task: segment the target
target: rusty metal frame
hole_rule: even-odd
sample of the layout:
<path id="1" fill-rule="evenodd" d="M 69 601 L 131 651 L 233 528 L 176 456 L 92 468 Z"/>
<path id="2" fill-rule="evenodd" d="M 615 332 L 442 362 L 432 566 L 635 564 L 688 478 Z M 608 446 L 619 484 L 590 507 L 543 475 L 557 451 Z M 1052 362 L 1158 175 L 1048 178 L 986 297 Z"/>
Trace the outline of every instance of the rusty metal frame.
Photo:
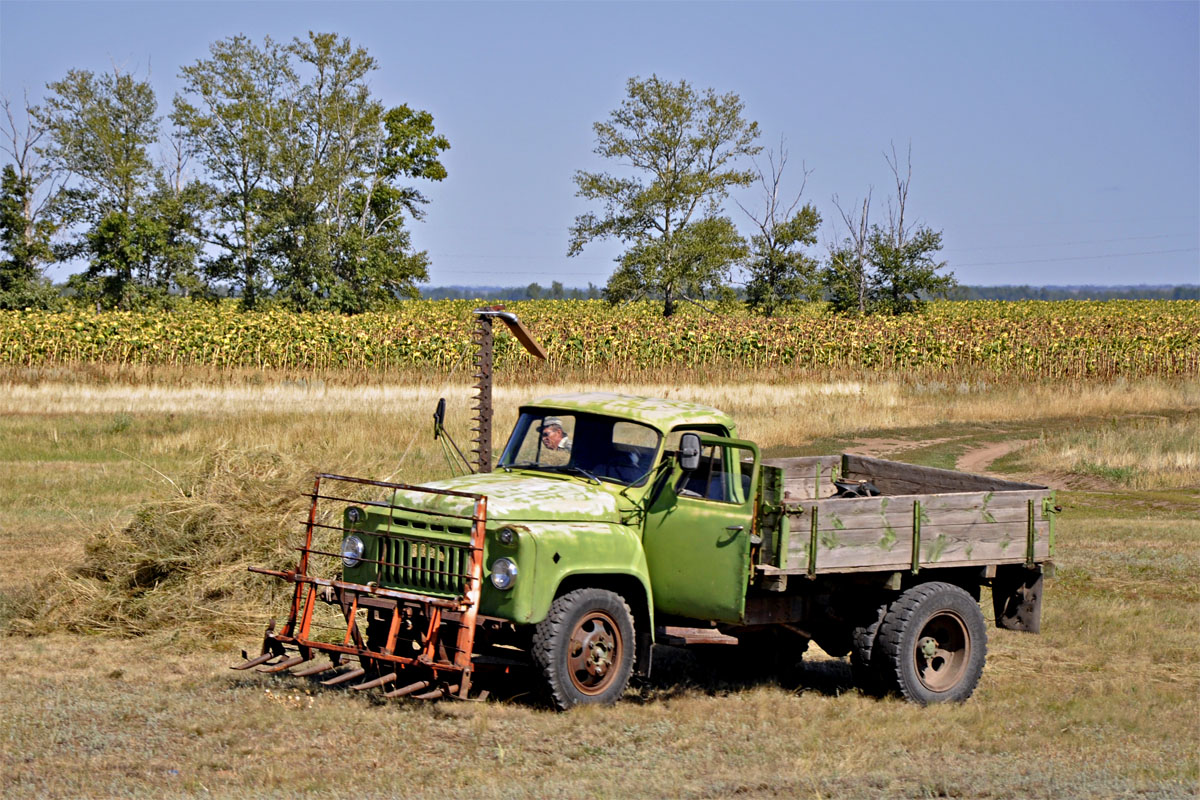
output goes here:
<path id="1" fill-rule="evenodd" d="M 465 698 L 471 684 L 475 630 L 482 586 L 483 548 L 487 515 L 487 496 L 483 495 L 320 473 L 316 477 L 312 492 L 306 496 L 312 499 L 305 527 L 305 538 L 296 570 L 283 571 L 250 566 L 252 572 L 269 575 L 295 584 L 287 621 L 279 632 L 266 632 L 263 655 L 253 661 L 263 663 L 268 653 L 281 654 L 283 645 L 296 647 L 301 657 L 272 665 L 271 669 L 310 660 L 315 650 L 330 653 L 336 665 L 344 655 L 357 656 L 361 665 L 419 667 L 430 670 L 436 680 L 441 672 L 458 675 L 453 691 Z M 353 503 L 471 521 L 471 537 L 469 545 L 452 545 L 470 552 L 467 572 L 444 573 L 449 577 L 462 578 L 462 594 L 448 599 L 415 592 L 322 578 L 309 574 L 309 561 L 311 554 L 341 558 L 341 554 L 313 549 L 313 529 L 351 530 L 317 522 L 319 501 L 323 500 Z M 389 503 L 355 500 L 321 492 L 322 481 L 334 481 L 470 499 L 475 502 L 472 516 L 395 506 Z M 370 650 L 356 624 L 360 597 L 378 597 L 394 602 L 386 643 L 381 650 Z M 320 591 L 340 604 L 348 626 L 340 643 L 316 641 L 310 637 L 315 604 Z M 423 606 L 429 623 L 421 638 L 422 647 L 418 655 L 398 655 L 394 652 L 401 620 L 401 603 Z M 457 639 L 453 644 L 439 641 L 444 611 L 459 614 Z M 379 532 L 392 538 L 422 540 L 419 536 L 395 536 L 386 532 Z M 439 658 L 439 644 L 443 653 L 453 648 L 453 658 Z M 414 566 L 418 571 L 434 571 Z"/>

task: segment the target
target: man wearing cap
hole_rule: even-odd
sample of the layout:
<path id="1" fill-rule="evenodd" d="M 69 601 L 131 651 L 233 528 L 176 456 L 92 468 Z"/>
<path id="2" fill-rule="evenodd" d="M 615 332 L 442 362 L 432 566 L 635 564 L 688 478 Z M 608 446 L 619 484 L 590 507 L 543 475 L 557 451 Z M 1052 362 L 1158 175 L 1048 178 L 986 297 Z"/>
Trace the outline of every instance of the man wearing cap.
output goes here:
<path id="1" fill-rule="evenodd" d="M 571 441 L 564 431 L 561 418 L 554 416 L 549 416 L 544 419 L 540 429 L 543 447 L 549 450 L 558 450 L 566 452 L 571 451 Z"/>

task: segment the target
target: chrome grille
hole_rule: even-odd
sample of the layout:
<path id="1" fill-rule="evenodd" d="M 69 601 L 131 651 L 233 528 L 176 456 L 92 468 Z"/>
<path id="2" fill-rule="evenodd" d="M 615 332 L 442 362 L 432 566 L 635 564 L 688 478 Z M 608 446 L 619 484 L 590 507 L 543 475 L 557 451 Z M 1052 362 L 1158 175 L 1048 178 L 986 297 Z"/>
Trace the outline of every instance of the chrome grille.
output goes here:
<path id="1" fill-rule="evenodd" d="M 414 538 L 391 536 L 380 536 L 380 583 L 389 587 L 407 589 L 442 595 L 459 596 L 465 593 L 465 583 L 470 567 L 470 543 L 457 544 Z"/>

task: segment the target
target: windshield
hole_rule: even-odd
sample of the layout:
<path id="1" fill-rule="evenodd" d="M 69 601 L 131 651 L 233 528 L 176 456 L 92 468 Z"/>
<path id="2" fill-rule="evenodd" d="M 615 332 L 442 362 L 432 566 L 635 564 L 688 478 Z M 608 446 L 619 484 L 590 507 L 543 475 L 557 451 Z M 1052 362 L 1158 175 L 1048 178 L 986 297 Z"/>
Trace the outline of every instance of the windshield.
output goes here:
<path id="1" fill-rule="evenodd" d="M 591 480 L 629 485 L 641 483 L 649 473 L 659 446 L 660 435 L 655 429 L 642 424 L 593 414 L 529 410 L 522 412 L 499 463 L 500 468 L 523 468 L 580 475 Z"/>

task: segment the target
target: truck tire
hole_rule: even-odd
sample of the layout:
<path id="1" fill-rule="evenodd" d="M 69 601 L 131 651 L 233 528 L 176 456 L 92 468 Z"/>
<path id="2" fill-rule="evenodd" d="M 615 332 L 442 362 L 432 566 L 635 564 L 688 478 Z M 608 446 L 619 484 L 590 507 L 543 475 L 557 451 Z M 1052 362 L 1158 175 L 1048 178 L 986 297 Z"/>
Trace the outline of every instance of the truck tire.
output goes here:
<path id="1" fill-rule="evenodd" d="M 984 618 L 977 602 L 960 587 L 942 582 L 928 582 L 909 588 L 889 608 L 880 626 L 875 646 L 884 658 L 899 691 L 908 700 L 922 704 L 965 701 L 974 691 L 982 672 L 986 656 L 986 630 Z"/>
<path id="2" fill-rule="evenodd" d="M 551 701 L 558 709 L 565 710 L 579 704 L 612 704 L 622 696 L 629 683 L 634 659 L 634 625 L 631 611 L 621 596 L 606 590 L 587 588 L 571 591 L 552 602 L 548 617 L 536 626 L 533 638 L 532 656 L 543 675 Z"/>
<path id="3" fill-rule="evenodd" d="M 893 671 L 882 654 L 882 648 L 877 647 L 879 629 L 890 607 L 888 603 L 882 603 L 873 611 L 873 619 L 869 624 L 855 627 L 852 632 L 852 646 L 849 659 L 852 678 L 855 685 L 863 694 L 874 697 L 880 697 L 897 690 Z"/>

